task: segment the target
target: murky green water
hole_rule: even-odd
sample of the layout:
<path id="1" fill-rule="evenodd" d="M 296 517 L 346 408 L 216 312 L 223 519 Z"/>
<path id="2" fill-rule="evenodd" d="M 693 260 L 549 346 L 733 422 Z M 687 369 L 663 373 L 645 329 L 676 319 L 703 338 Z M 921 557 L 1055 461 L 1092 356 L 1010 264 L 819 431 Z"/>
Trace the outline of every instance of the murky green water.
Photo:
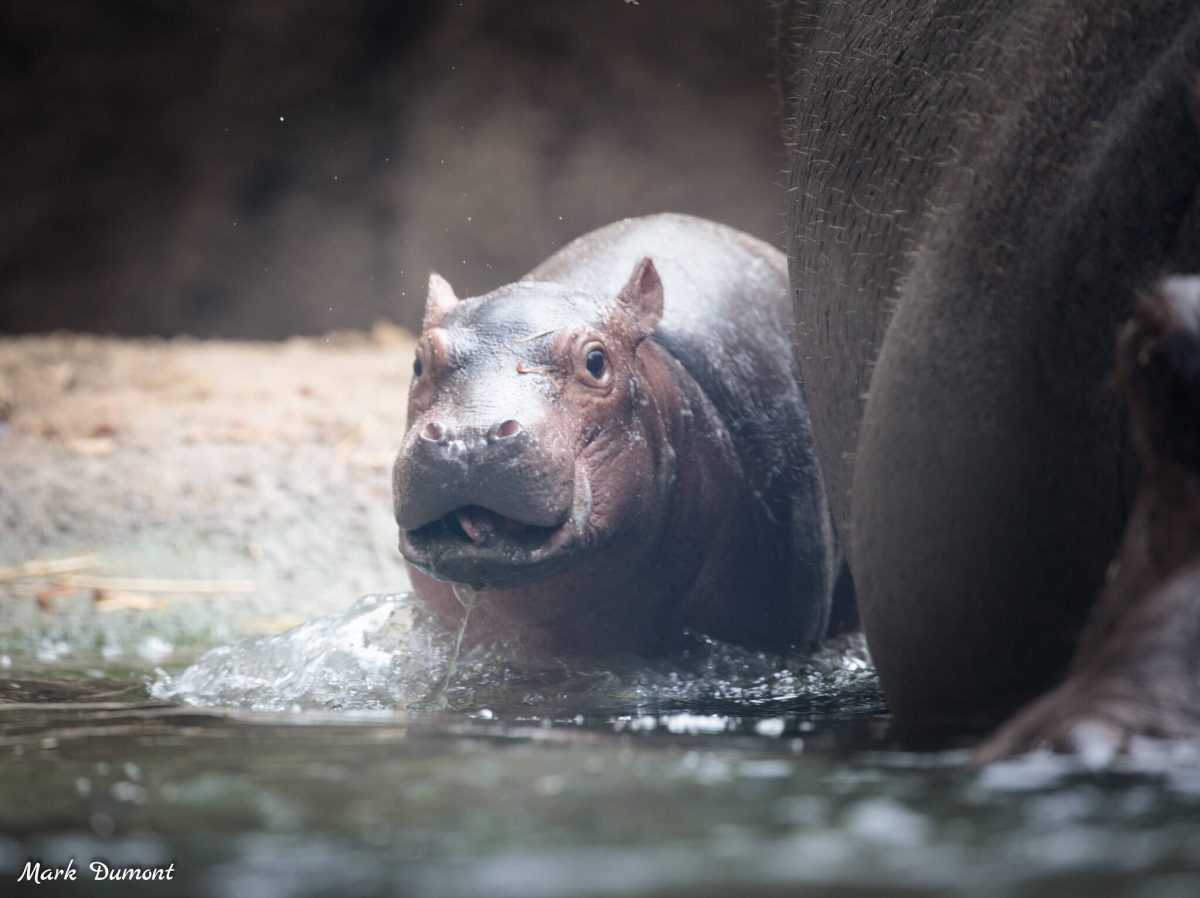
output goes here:
<path id="1" fill-rule="evenodd" d="M 869 670 L 852 644 L 830 652 L 810 666 L 700 643 L 687 657 L 656 664 L 615 662 L 608 671 L 518 667 L 490 657 L 465 658 L 448 699 L 455 711 L 429 711 L 439 645 L 420 645 L 427 668 L 383 640 L 395 608 L 377 599 L 300 632 L 217 655 L 182 676 L 158 677 L 156 695 L 178 694 L 207 707 L 151 699 L 147 672 L 100 671 L 13 661 L 0 681 L 0 895 L 26 892 L 17 878 L 31 858 L 47 866 L 76 862 L 78 881 L 40 886 L 38 894 L 157 894 L 219 896 L 778 896 L 1138 896 L 1184 898 L 1200 895 L 1200 756 L 1168 752 L 1136 769 L 1091 773 L 1060 759 L 1036 755 L 979 772 L 965 768 L 963 751 L 903 752 L 890 735 Z M 171 883 L 94 882 L 89 866 L 95 860 L 114 867 L 173 867 Z"/>

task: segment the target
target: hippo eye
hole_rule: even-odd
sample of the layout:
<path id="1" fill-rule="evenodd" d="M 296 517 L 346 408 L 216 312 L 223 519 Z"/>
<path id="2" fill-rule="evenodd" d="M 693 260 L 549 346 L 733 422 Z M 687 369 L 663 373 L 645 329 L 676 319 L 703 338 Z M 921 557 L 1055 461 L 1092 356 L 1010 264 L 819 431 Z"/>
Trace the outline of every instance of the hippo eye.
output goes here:
<path id="1" fill-rule="evenodd" d="M 419 378 L 422 373 L 422 362 L 420 356 L 418 355 L 414 358 L 413 365 L 413 372 L 414 378 Z"/>
<path id="2" fill-rule="evenodd" d="M 593 378 L 599 380 L 604 373 L 606 366 L 606 357 L 604 351 L 598 348 L 593 348 L 587 354 L 585 362 L 586 369 Z"/>

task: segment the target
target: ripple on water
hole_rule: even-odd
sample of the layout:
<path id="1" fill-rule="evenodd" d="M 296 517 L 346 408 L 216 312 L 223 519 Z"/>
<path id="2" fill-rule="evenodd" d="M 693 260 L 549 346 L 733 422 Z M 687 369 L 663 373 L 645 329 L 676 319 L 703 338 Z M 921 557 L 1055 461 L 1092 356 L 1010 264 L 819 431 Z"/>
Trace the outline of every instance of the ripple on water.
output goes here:
<path id="1" fill-rule="evenodd" d="M 424 709 L 444 706 L 481 715 L 498 712 L 590 720 L 596 717 L 624 718 L 630 730 L 664 729 L 672 733 L 719 732 L 736 728 L 721 712 L 759 719 L 758 734 L 782 735 L 786 729 L 781 713 L 853 718 L 880 714 L 884 708 L 862 638 L 843 639 L 810 657 L 789 657 L 750 651 L 695 635 L 685 652 L 659 660 L 612 658 L 580 664 L 523 658 L 509 647 L 476 648 L 458 659 L 444 696 L 440 688 L 451 654 L 450 638 L 426 626 L 408 594 L 365 597 L 346 611 L 315 619 L 283 633 L 250 639 L 211 651 L 177 676 L 160 672 L 150 691 L 157 698 L 205 707 L 230 707 L 261 711 L 329 709 L 351 710 Z"/>
<path id="2" fill-rule="evenodd" d="M 147 706 L 138 697 L 89 705 L 91 681 L 78 680 L 73 703 L 64 683 L 16 683 L 0 723 L 0 795 L 0 881 L 26 858 L 109 857 L 134 865 L 175 861 L 192 894 L 488 896 L 845 896 L 965 896 L 1190 898 L 1200 892 L 1200 759 L 1164 746 L 1156 766 L 1119 765 L 1101 773 L 1069 759 L 1039 753 L 974 772 L 964 751 L 899 751 L 881 724 L 878 690 L 861 643 L 846 640 L 807 660 L 755 653 L 697 638 L 684 654 L 659 661 L 620 659 L 581 666 L 523 660 L 502 648 L 468 653 L 459 663 L 447 699 L 454 714 L 393 712 L 434 707 L 449 654 L 445 638 L 424 630 L 405 596 L 381 596 L 283 633 L 216 650 L 176 677 L 161 674 L 152 687 L 157 697 L 218 709 Z M 300 708 L 301 714 L 242 713 Z"/>

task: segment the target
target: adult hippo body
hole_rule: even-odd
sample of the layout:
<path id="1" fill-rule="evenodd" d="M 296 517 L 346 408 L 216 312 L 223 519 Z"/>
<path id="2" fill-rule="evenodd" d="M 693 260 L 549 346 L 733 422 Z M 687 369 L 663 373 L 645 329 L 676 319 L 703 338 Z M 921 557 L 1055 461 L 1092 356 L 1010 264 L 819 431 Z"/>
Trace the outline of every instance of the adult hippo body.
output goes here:
<path id="1" fill-rule="evenodd" d="M 422 604 L 448 627 L 460 621 L 465 585 L 473 600 L 467 642 L 512 639 L 535 651 L 571 653 L 654 652 L 676 644 L 686 628 L 726 640 L 771 647 L 807 646 L 824 634 L 830 614 L 834 552 L 831 527 L 791 340 L 791 316 L 784 254 L 753 238 L 711 222 L 676 214 L 620 221 L 572 242 L 523 279 L 480 297 L 459 300 L 441 278 L 433 275 L 409 402 L 409 429 L 393 471 L 400 545 Z"/>
<path id="2" fill-rule="evenodd" d="M 838 530 L 846 540 L 863 622 L 887 697 L 899 719 L 996 719 L 1049 687 L 1065 670 L 1118 542 L 1137 475 L 1125 452 L 1119 409 L 1107 385 L 1114 337 L 1141 292 L 1163 273 L 1200 271 L 1200 154 L 1193 95 L 1200 56 L 1200 6 L 1191 0 L 1129 4 L 1104 0 L 1033 3 L 859 0 L 853 4 L 795 0 L 782 6 L 780 46 L 791 138 L 790 268 L 800 351 L 818 452 Z"/>

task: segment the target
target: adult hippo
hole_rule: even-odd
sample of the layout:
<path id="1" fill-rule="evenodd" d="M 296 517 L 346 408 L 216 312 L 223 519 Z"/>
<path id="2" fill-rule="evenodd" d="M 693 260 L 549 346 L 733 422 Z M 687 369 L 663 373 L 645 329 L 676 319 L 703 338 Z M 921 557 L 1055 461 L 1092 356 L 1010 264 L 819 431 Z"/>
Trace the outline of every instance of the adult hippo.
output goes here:
<path id="1" fill-rule="evenodd" d="M 900 720 L 996 720 L 1048 688 L 1064 674 L 1121 535 L 1137 476 L 1108 380 L 1114 336 L 1140 294 L 1164 273 L 1200 271 L 1200 141 L 1192 112 L 1200 52 L 1200 7 L 1194 0 L 1009 2 L 791 0 L 781 5 L 780 56 L 787 96 L 791 147 L 790 270 L 800 350 L 818 453 L 839 531 L 846 540 L 863 622 L 889 703 Z M 1095 697 L 1095 703 L 1130 701 L 1137 689 Z"/>
<path id="2" fill-rule="evenodd" d="M 403 553 L 422 604 L 447 627 L 459 623 L 465 586 L 471 597 L 466 641 L 515 639 L 531 650 L 559 653 L 655 652 L 677 643 L 686 628 L 739 643 L 771 647 L 808 646 L 824 634 L 831 614 L 834 544 L 791 338 L 786 262 L 782 252 L 729 228 L 688 216 L 659 215 L 618 222 L 573 241 L 521 280 L 479 297 L 459 300 L 443 278 L 432 276 L 409 399 L 408 430 L 394 468 L 395 510 Z"/>

